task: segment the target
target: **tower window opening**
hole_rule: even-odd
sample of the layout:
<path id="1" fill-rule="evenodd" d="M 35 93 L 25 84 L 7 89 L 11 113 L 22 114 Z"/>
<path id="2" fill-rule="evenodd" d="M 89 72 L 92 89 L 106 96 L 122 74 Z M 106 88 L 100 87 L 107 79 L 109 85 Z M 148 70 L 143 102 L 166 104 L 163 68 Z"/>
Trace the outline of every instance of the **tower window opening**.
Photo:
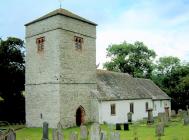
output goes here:
<path id="1" fill-rule="evenodd" d="M 38 52 L 42 52 L 44 49 L 44 47 L 45 37 L 40 37 L 36 39 L 37 49 Z"/>
<path id="2" fill-rule="evenodd" d="M 82 49 L 83 39 L 83 38 L 76 36 L 74 38 L 75 44 L 75 48 L 81 50 Z"/>

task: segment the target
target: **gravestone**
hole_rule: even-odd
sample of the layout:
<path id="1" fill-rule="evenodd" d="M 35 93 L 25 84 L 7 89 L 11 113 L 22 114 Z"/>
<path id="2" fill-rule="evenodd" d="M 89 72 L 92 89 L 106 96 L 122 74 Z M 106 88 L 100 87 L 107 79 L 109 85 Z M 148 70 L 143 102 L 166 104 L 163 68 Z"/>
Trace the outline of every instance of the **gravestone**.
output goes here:
<path id="1" fill-rule="evenodd" d="M 176 111 L 175 110 L 171 110 L 171 117 L 176 117 Z"/>
<path id="2" fill-rule="evenodd" d="M 138 130 L 137 125 L 134 125 L 133 128 L 133 136 L 134 140 L 138 140 Z"/>
<path id="3" fill-rule="evenodd" d="M 116 130 L 121 130 L 121 124 L 120 123 L 116 123 Z"/>
<path id="4" fill-rule="evenodd" d="M 9 129 L 7 136 L 7 139 L 5 140 L 16 140 L 16 134 L 13 129 Z"/>
<path id="5" fill-rule="evenodd" d="M 120 133 L 118 132 L 111 132 L 110 135 L 110 140 L 120 140 Z"/>
<path id="6" fill-rule="evenodd" d="M 147 124 L 152 124 L 154 122 L 153 115 L 153 111 L 152 113 L 153 109 L 149 109 L 147 110 L 148 112 Z"/>
<path id="7" fill-rule="evenodd" d="M 101 133 L 100 140 L 107 140 L 107 135 L 105 131 L 102 131 Z"/>
<path id="8" fill-rule="evenodd" d="M 170 115 L 169 114 L 169 107 L 165 107 L 164 110 L 165 108 L 165 112 L 169 118 Z"/>
<path id="9" fill-rule="evenodd" d="M 132 112 L 128 112 L 127 114 L 128 122 L 131 123 L 132 123 Z"/>
<path id="10" fill-rule="evenodd" d="M 95 124 L 92 124 L 90 131 L 90 140 L 100 140 L 100 127 L 98 123 L 93 123 Z"/>
<path id="11" fill-rule="evenodd" d="M 183 110 L 182 113 L 182 118 L 184 118 L 188 116 L 188 115 L 187 111 Z"/>
<path id="12" fill-rule="evenodd" d="M 85 125 L 81 125 L 80 128 L 80 139 L 83 140 L 87 140 L 88 136 L 88 131 L 86 126 Z"/>
<path id="13" fill-rule="evenodd" d="M 112 124 L 108 124 L 109 130 L 110 131 L 112 131 L 114 129 L 114 125 Z"/>
<path id="14" fill-rule="evenodd" d="M 124 123 L 124 130 L 129 130 L 129 124 L 128 123 Z"/>
<path id="15" fill-rule="evenodd" d="M 76 132 L 71 132 L 69 140 L 78 140 L 78 133 Z"/>
<path id="16" fill-rule="evenodd" d="M 158 118 L 160 123 L 161 122 L 165 125 L 163 126 L 168 126 L 168 115 L 167 117 L 166 113 L 160 112 L 162 113 L 158 113 Z"/>
<path id="17" fill-rule="evenodd" d="M 57 136 L 58 140 L 63 140 L 63 136 L 62 129 L 63 128 L 60 122 L 57 124 Z"/>
<path id="18" fill-rule="evenodd" d="M 0 134 L 0 140 L 5 140 L 5 138 L 3 134 L 1 132 Z"/>
<path id="19" fill-rule="evenodd" d="M 156 127 L 156 131 L 154 132 L 156 132 L 156 136 L 163 136 L 164 134 L 164 123 L 160 122 L 161 123 L 158 123 Z"/>
<path id="20" fill-rule="evenodd" d="M 180 118 L 182 114 L 182 109 L 179 109 L 178 112 L 177 116 L 178 115 Z"/>
<path id="21" fill-rule="evenodd" d="M 52 131 L 52 136 L 53 140 L 58 140 L 57 135 L 57 129 L 53 128 Z"/>
<path id="22" fill-rule="evenodd" d="M 43 124 L 43 135 L 42 140 L 49 140 L 48 137 L 48 124 L 49 123 L 45 122 Z"/>
<path id="23" fill-rule="evenodd" d="M 189 125 L 189 116 L 185 116 L 184 119 L 184 125 Z"/>
<path id="24" fill-rule="evenodd" d="M 189 108 L 187 104 L 186 107 L 187 114 L 189 117 Z"/>

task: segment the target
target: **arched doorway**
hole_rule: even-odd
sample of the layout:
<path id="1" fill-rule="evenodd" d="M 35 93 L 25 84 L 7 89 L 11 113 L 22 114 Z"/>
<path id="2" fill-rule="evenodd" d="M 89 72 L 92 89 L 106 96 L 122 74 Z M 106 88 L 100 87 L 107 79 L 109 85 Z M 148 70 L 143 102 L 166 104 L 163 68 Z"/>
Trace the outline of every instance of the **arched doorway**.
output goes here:
<path id="1" fill-rule="evenodd" d="M 76 125 L 79 126 L 84 123 L 85 111 L 83 107 L 81 105 L 76 111 Z"/>

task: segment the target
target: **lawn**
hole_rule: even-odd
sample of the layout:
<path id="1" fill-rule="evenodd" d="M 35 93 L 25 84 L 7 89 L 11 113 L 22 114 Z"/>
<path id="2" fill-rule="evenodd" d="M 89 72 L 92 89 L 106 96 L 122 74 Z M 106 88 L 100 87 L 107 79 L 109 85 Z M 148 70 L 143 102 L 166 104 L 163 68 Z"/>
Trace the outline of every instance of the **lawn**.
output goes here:
<path id="1" fill-rule="evenodd" d="M 139 122 L 132 125 L 130 125 L 129 131 L 120 130 L 121 140 L 134 140 L 134 136 L 138 136 L 138 140 L 155 140 L 159 139 L 155 136 L 155 128 L 156 124 L 148 126 L 147 124 L 143 122 Z M 161 140 L 189 140 L 189 124 L 188 126 L 184 126 L 182 121 L 179 119 L 175 119 L 173 120 L 172 120 L 168 127 L 165 128 L 165 136 L 161 137 Z M 16 131 L 17 139 L 18 140 L 41 140 L 42 136 L 42 129 L 40 128 L 24 128 Z M 72 131 L 76 131 L 79 135 L 79 128 L 77 127 L 73 127 L 75 128 L 71 128 L 65 129 L 63 131 L 65 140 L 68 140 L 69 136 L 69 135 Z M 108 125 L 101 125 L 101 129 L 107 132 L 107 135 L 109 135 L 109 129 Z M 50 140 L 52 140 L 52 129 L 49 129 L 49 136 Z M 90 125 L 86 126 L 90 129 Z M 114 130 L 112 131 L 117 131 L 115 130 Z"/>

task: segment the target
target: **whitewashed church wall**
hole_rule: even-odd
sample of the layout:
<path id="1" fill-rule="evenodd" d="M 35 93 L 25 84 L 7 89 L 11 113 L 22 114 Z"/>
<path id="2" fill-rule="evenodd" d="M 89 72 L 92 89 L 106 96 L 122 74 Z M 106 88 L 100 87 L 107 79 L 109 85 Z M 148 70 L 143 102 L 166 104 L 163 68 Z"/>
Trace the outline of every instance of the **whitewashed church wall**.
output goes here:
<path id="1" fill-rule="evenodd" d="M 158 113 L 163 112 L 165 111 L 165 107 L 169 107 L 170 112 L 171 110 L 171 104 L 170 100 L 156 100 L 154 101 L 153 102 L 153 116 L 158 116 Z"/>
<path id="2" fill-rule="evenodd" d="M 147 117 L 146 107 L 145 105 L 147 101 L 149 105 L 149 108 L 152 108 L 152 100 L 150 99 L 144 99 L 142 100 L 130 100 L 112 101 L 103 101 L 98 103 L 100 104 L 99 107 L 100 107 L 99 112 L 99 121 L 100 123 L 104 123 L 104 122 L 113 124 L 118 123 L 123 123 L 128 121 L 127 114 L 129 111 L 130 113 L 130 103 L 134 103 L 134 112 L 132 117 L 133 121 L 136 121 L 145 118 L 143 117 Z M 116 113 L 115 115 L 111 115 L 111 104 L 115 104 L 116 107 L 115 108 Z"/>

